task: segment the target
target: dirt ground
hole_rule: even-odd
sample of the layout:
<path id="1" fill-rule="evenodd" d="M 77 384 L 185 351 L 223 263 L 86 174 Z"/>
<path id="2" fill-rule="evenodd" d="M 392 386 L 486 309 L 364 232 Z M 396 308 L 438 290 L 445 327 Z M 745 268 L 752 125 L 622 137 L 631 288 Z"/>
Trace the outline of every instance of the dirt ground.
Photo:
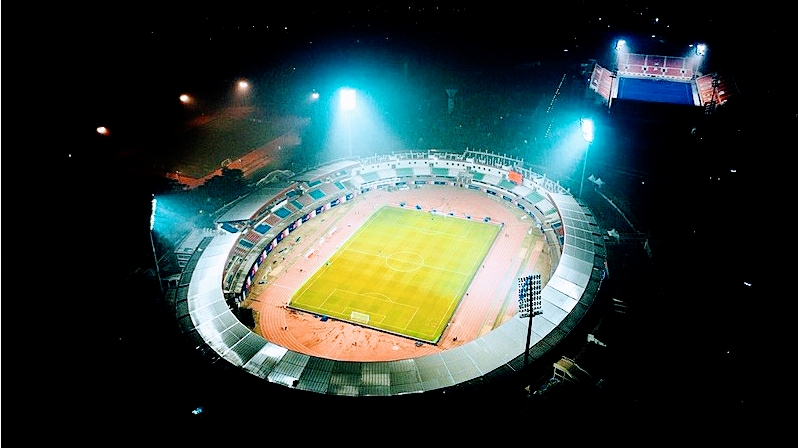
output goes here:
<path id="1" fill-rule="evenodd" d="M 422 188 L 400 191 L 374 191 L 361 195 L 306 222 L 292 233 L 291 242 L 283 242 L 284 251 L 273 251 L 259 271 L 249 295 L 240 306 L 252 309 L 256 324 L 254 331 L 273 343 L 294 351 L 321 358 L 342 361 L 386 361 L 412 358 L 440 352 L 473 340 L 496 328 L 517 313 L 517 278 L 536 273 L 541 274 L 545 286 L 552 270 L 548 246 L 533 220 L 512 203 L 469 189 L 447 186 L 427 186 Z M 435 209 L 442 213 L 454 212 L 455 216 L 471 215 L 475 220 L 490 216 L 491 222 L 505 224 L 472 282 L 448 326 L 437 344 L 421 343 L 411 339 L 332 319 L 323 320 L 313 314 L 291 310 L 287 306 L 294 292 L 357 230 L 373 211 L 385 204 L 397 205 L 401 202 L 419 204 L 425 209 Z"/>

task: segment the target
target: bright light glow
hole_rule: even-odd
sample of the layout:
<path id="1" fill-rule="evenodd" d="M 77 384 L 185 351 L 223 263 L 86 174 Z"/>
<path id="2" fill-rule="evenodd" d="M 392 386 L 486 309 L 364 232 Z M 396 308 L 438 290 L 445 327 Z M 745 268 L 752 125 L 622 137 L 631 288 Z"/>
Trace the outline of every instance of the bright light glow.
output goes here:
<path id="1" fill-rule="evenodd" d="M 249 86 L 248 82 L 244 80 L 242 80 L 238 82 L 238 86 L 239 90 L 246 90 Z"/>
<path id="2" fill-rule="evenodd" d="M 366 89 L 350 87 L 336 89 L 330 100 L 332 118 L 329 129 L 326 135 L 324 147 L 337 154 L 341 157 L 354 156 L 363 156 L 373 152 L 381 152 L 401 148 L 405 145 L 388 126 L 383 117 L 384 113 L 371 91 Z"/>
<path id="3" fill-rule="evenodd" d="M 319 93 L 314 91 L 313 93 L 312 91 L 310 98 L 314 101 L 319 99 L 320 95 Z"/>
<path id="4" fill-rule="evenodd" d="M 582 133 L 584 140 L 588 142 L 592 142 L 594 137 L 594 125 L 592 119 L 582 118 L 581 121 L 581 125 Z"/>
<path id="5" fill-rule="evenodd" d="M 698 44 L 696 47 L 696 54 L 699 56 L 705 56 L 707 49 L 707 48 L 706 44 Z"/>
<path id="6" fill-rule="evenodd" d="M 615 47 L 616 51 L 625 51 L 627 50 L 626 45 L 626 41 L 623 39 L 619 39 L 617 42 Z"/>
<path id="7" fill-rule="evenodd" d="M 157 201 L 155 197 L 152 198 L 151 205 L 152 203 L 151 209 L 150 226 L 150 230 L 153 230 L 155 221 L 155 213 L 156 209 Z"/>
<path id="8" fill-rule="evenodd" d="M 191 98 L 190 96 L 186 94 L 182 94 L 179 98 L 182 103 L 187 104 L 191 102 Z"/>
<path id="9" fill-rule="evenodd" d="M 105 127 L 101 126 L 96 128 L 96 132 L 99 134 L 104 135 L 108 135 L 109 133 L 108 129 Z"/>
<path id="10" fill-rule="evenodd" d="M 342 110 L 346 111 L 350 111 L 356 109 L 356 91 L 352 89 L 342 89 L 340 92 L 340 106 Z"/>

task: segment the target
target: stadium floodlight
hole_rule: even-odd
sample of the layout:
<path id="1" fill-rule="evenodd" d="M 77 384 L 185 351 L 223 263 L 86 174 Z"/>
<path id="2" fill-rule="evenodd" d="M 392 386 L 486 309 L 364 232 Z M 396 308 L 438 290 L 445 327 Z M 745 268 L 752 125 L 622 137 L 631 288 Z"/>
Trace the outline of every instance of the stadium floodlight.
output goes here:
<path id="1" fill-rule="evenodd" d="M 156 199 L 153 194 L 153 197 L 151 201 L 151 208 L 150 225 L 149 229 L 153 231 L 155 219 L 155 213 L 157 205 L 157 199 Z"/>
<path id="2" fill-rule="evenodd" d="M 355 90 L 351 89 L 342 89 L 340 93 L 340 106 L 343 111 L 353 111 L 356 107 L 356 94 Z"/>
<path id="3" fill-rule="evenodd" d="M 160 292 L 163 293 L 163 287 L 159 270 L 157 254 L 156 253 L 154 244 L 153 231 L 155 220 L 155 216 L 157 203 L 157 199 L 153 196 L 151 203 L 151 212 L 149 230 L 149 234 L 151 242 L 152 251 L 154 262 L 156 276 Z"/>
<path id="4" fill-rule="evenodd" d="M 592 120 L 587 118 L 582 118 L 580 121 L 583 138 L 589 143 L 593 142 L 594 134 L 594 124 Z"/>
<path id="5" fill-rule="evenodd" d="M 352 117 L 351 118 L 352 113 L 356 107 L 356 90 L 347 88 L 341 90 L 339 94 L 340 96 L 340 108 L 346 113 L 347 119 L 348 135 L 349 157 L 352 157 Z"/>
<path id="6" fill-rule="evenodd" d="M 239 107 L 248 106 L 250 103 L 253 86 L 245 79 L 238 79 L 235 84 L 235 88 L 232 94 L 234 105 Z"/>
<path id="7" fill-rule="evenodd" d="M 619 39 L 616 43 L 615 50 L 618 51 L 626 51 L 627 49 L 626 45 L 626 41 L 623 39 Z"/>
<path id="8" fill-rule="evenodd" d="M 586 167 L 589 149 L 592 143 L 594 136 L 594 125 L 592 120 L 587 118 L 583 118 L 579 121 L 581 121 L 582 136 L 587 143 L 587 148 L 586 146 L 583 164 L 583 169 L 580 184 L 579 196 L 582 197 L 584 183 L 586 171 Z"/>
<path id="9" fill-rule="evenodd" d="M 524 354 L 524 367 L 528 366 L 529 351 L 531 343 L 531 339 L 532 321 L 533 317 L 542 314 L 541 308 L 542 308 L 541 290 L 542 286 L 540 273 L 518 278 L 519 313 L 521 318 L 529 317 L 526 342 L 526 346 Z"/>
<path id="10" fill-rule="evenodd" d="M 697 44 L 696 47 L 696 55 L 702 57 L 706 55 L 707 48 L 707 44 Z"/>

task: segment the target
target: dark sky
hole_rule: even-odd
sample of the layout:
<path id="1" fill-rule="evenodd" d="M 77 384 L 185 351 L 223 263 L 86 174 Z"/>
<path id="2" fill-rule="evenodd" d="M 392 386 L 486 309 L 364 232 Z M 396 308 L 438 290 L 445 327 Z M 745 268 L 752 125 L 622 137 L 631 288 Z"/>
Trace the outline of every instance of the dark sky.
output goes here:
<path id="1" fill-rule="evenodd" d="M 45 106 L 67 139 L 64 144 L 47 144 L 56 162 L 53 173 L 64 179 L 63 200 L 71 206 L 69 229 L 75 251 L 83 252 L 95 228 L 107 224 L 103 212 L 116 219 L 128 219 L 126 201 L 137 195 L 135 178 L 120 175 L 126 169 L 107 153 L 144 145 L 170 129 L 179 113 L 176 98 L 182 92 L 202 92 L 220 97 L 239 76 L 293 86 L 308 84 L 330 67 L 342 63 L 354 74 L 375 61 L 382 65 L 409 63 L 422 71 L 453 77 L 536 62 L 571 64 L 604 57 L 617 36 L 634 40 L 640 53 L 676 55 L 697 41 L 709 44 L 709 66 L 733 72 L 746 103 L 744 137 L 724 139 L 728 152 L 747 165 L 750 182 L 763 180 L 760 157 L 771 154 L 783 131 L 795 122 L 795 103 L 779 102 L 777 95 L 794 99 L 794 89 L 785 89 L 779 74 L 761 75 L 763 69 L 777 70 L 786 60 L 780 50 L 795 40 L 782 25 L 789 12 L 766 4 L 753 11 L 709 3 L 690 4 L 634 1 L 618 3 L 567 0 L 544 5 L 534 3 L 457 6 L 354 6 L 253 3 L 192 4 L 181 10 L 175 5 L 144 3 L 90 7 L 58 7 L 43 34 L 48 36 L 40 52 L 26 52 L 20 59 L 28 64 L 6 64 L 6 80 L 23 83 L 26 68 L 37 68 L 37 79 L 48 80 L 48 102 L 37 103 L 38 114 Z M 181 386 L 200 387 L 193 381 L 182 382 L 187 372 L 174 366 L 181 361 L 156 358 L 165 368 L 130 367 L 125 360 L 107 370 L 95 365 L 86 378 L 107 385 L 120 381 L 156 384 L 143 393 L 148 405 L 134 399 L 135 392 L 124 396 L 140 410 L 119 412 L 146 426 L 147 406 L 162 407 L 155 415 L 162 419 L 184 414 L 190 402 L 202 403 L 201 393 L 185 393 Z M 724 209 L 699 217 L 715 224 L 739 219 L 740 233 L 724 231 L 723 236 L 740 238 L 740 249 L 747 253 L 755 238 L 762 225 L 748 192 L 742 201 L 717 200 L 728 192 L 700 185 L 679 187 L 702 195 L 702 204 L 723 204 Z M 93 300 L 80 322 L 92 322 L 100 333 L 114 327 L 103 301 L 112 299 L 88 289 Z M 738 253 L 715 240 L 706 252 L 693 246 L 685 269 L 702 269 L 696 258 L 725 259 Z M 745 262 L 716 277 L 737 282 L 746 276 L 760 276 L 759 271 Z M 114 127 L 126 142 L 110 148 L 94 133 L 97 126 Z M 718 357 L 712 353 L 709 365 L 694 365 L 681 373 L 704 378 L 713 374 Z M 666 279 L 692 288 L 702 278 L 694 273 Z M 699 290 L 721 301 L 729 287 L 700 286 Z M 125 348 L 146 365 L 147 347 Z M 146 240 L 122 238 L 102 244 L 147 244 Z M 243 393 L 245 387 L 226 378 L 231 394 Z M 738 363 L 755 363 L 753 349 L 745 343 L 746 359 Z M 712 159 L 701 164 L 725 173 L 728 159 L 713 168 Z M 110 341 L 97 350 L 110 352 L 118 348 Z M 80 394 L 71 391 L 63 395 L 72 402 L 80 399 Z M 82 340 L 95 332 L 83 326 L 79 331 Z M 98 267 L 92 277 L 106 275 L 108 265 Z M 682 217 L 674 216 L 672 224 L 688 228 Z M 71 388 L 73 376 L 57 383 L 63 388 Z M 746 317 L 740 311 L 739 331 L 745 331 Z M 740 337 L 730 322 L 721 328 Z M 719 317 L 730 320 L 736 314 L 726 310 Z M 79 383 L 88 391 L 97 392 L 84 379 Z M 67 283 L 84 292 L 84 282 Z M 682 313 L 672 304 L 665 304 L 672 314 Z M 221 394 L 205 401 L 222 402 Z M 90 414 L 102 415 L 99 405 Z M 724 206 L 738 206 L 738 214 Z M 6 82 L 7 95 L 15 90 Z M 93 363 L 88 355 L 80 362 Z M 162 420 L 153 426 L 168 427 Z M 233 443 L 249 443 L 236 437 Z M 108 396 L 97 403 L 109 404 Z M 666 207 L 662 202 L 648 208 Z M 738 184 L 734 192 L 746 190 Z"/>
<path id="2" fill-rule="evenodd" d="M 786 38 L 786 28 L 780 26 L 780 13 L 764 10 L 741 12 L 700 3 L 682 7 L 672 4 L 652 6 L 640 1 L 609 5 L 598 2 L 568 0 L 545 5 L 395 6 L 283 5 L 279 8 L 258 3 L 206 7 L 168 8 L 147 2 L 135 8 L 115 6 L 63 11 L 67 18 L 51 27 L 58 31 L 42 55 L 52 52 L 57 56 L 44 76 L 64 89 L 64 102 L 82 104 L 78 114 L 69 116 L 91 133 L 98 123 L 129 123 L 146 117 L 153 126 L 180 106 L 173 101 L 179 93 L 203 91 L 219 95 L 239 77 L 299 83 L 316 68 L 337 65 L 409 63 L 413 66 L 459 73 L 540 61 L 582 61 L 592 58 L 602 60 L 619 36 L 634 42 L 636 52 L 651 54 L 678 55 L 698 41 L 709 44 L 708 67 L 733 71 L 743 91 L 760 94 L 763 87 L 749 75 L 755 62 L 778 52 Z"/>

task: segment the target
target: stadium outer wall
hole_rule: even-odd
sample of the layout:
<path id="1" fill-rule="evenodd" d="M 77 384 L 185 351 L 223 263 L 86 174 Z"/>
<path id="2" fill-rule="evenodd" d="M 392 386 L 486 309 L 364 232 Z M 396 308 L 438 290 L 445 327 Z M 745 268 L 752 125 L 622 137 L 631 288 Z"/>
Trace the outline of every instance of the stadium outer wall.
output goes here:
<path id="1" fill-rule="evenodd" d="M 181 329 L 186 337 L 214 357 L 271 383 L 322 394 L 350 396 L 391 396 L 445 389 L 520 371 L 524 365 L 528 319 L 516 315 L 492 331 L 462 345 L 439 353 L 415 358 L 374 362 L 340 361 L 316 357 L 290 350 L 255 333 L 237 318 L 230 303 L 245 298 L 261 263 L 300 223 L 357 195 L 388 188 L 421 188 L 428 184 L 448 185 L 466 188 L 499 197 L 525 211 L 544 231 L 560 256 L 541 294 L 543 314 L 533 319 L 528 361 L 532 363 L 543 357 L 575 328 L 592 305 L 604 277 L 606 253 L 602 232 L 589 210 L 556 182 L 525 168 L 522 161 L 485 152 L 445 153 L 431 150 L 422 152 L 411 152 L 332 164 L 304 173 L 292 180 L 293 185 L 279 190 L 280 194 L 332 184 L 342 188 L 335 198 L 320 197 L 321 205 L 283 218 L 274 228 L 277 236 L 265 239 L 239 262 L 236 272 L 231 272 L 233 255 L 243 235 L 220 230 L 201 239 L 186 266 L 177 287 L 170 290 Z M 287 198 L 280 196 L 260 200 L 272 210 Z M 521 184 L 508 181 L 510 176 L 517 180 L 517 174 L 523 175 Z"/>

